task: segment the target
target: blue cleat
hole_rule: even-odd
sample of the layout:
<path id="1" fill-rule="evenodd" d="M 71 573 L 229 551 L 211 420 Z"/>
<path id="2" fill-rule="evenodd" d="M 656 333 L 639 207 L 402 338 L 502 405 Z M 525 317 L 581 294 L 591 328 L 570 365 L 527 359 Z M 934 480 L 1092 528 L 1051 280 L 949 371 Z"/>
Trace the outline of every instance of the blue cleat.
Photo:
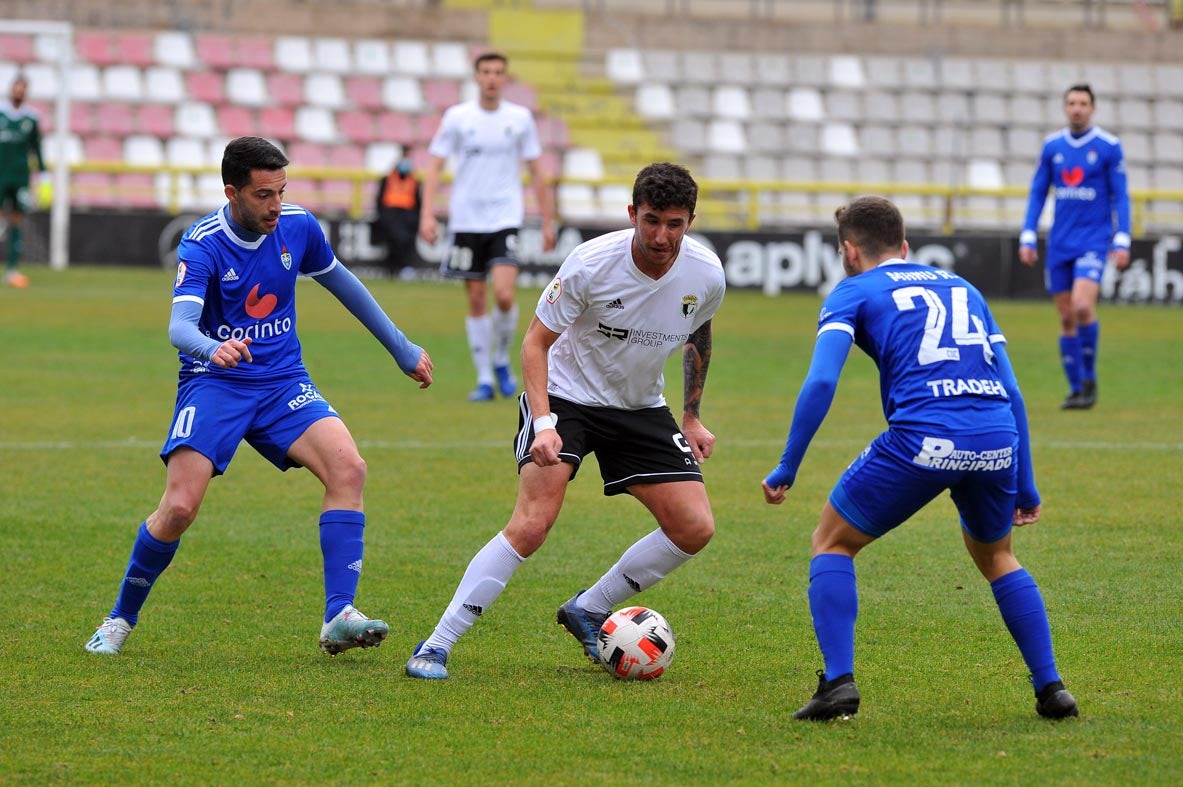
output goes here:
<path id="1" fill-rule="evenodd" d="M 477 402 L 490 401 L 494 400 L 494 391 L 492 385 L 486 383 L 478 384 L 476 389 L 468 395 L 468 401 L 473 402 Z"/>
<path id="2" fill-rule="evenodd" d="M 559 608 L 556 614 L 556 621 L 580 642 L 588 658 L 595 663 L 599 664 L 597 637 L 609 614 L 605 613 L 595 613 L 577 607 L 576 602 L 582 590 Z"/>
<path id="3" fill-rule="evenodd" d="M 442 649 L 430 647 L 424 647 L 425 641 L 419 643 L 406 665 L 406 673 L 409 677 L 424 679 L 445 679 L 449 676 L 445 665 L 449 654 Z"/>
<path id="4" fill-rule="evenodd" d="M 508 366 L 497 366 L 494 370 L 496 377 L 498 390 L 501 396 L 505 398 L 510 398 L 515 396 L 517 392 L 517 382 Z"/>

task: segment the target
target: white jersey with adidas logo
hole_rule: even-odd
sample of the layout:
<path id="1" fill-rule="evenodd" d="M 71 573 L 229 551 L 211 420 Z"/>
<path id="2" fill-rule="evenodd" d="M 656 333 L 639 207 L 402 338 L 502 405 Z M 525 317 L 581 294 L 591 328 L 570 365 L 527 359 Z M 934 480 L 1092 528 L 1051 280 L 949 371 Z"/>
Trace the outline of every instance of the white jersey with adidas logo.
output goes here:
<path id="1" fill-rule="evenodd" d="M 680 351 L 690 335 L 714 315 L 722 301 L 726 284 L 722 264 L 715 253 L 690 237 L 684 237 L 679 254 L 667 274 L 655 281 L 639 271 L 632 258 L 633 228 L 603 235 L 579 245 L 567 258 L 539 300 L 535 315 L 547 328 L 561 335 L 549 351 L 548 393 L 580 404 L 633 410 L 664 406 L 664 367 L 670 356 Z"/>

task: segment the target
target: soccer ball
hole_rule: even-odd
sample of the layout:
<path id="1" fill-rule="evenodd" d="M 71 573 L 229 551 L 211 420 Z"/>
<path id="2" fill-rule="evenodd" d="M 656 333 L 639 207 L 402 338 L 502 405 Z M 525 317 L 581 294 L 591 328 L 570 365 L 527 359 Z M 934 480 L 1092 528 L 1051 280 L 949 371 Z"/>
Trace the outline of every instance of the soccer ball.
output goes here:
<path id="1" fill-rule="evenodd" d="M 665 618 L 657 612 L 646 607 L 634 606 L 617 611 L 606 620 L 597 636 L 597 640 L 600 662 L 615 678 L 627 680 L 651 680 L 661 675 L 672 661 L 675 649 L 675 641 L 673 632 Z"/>

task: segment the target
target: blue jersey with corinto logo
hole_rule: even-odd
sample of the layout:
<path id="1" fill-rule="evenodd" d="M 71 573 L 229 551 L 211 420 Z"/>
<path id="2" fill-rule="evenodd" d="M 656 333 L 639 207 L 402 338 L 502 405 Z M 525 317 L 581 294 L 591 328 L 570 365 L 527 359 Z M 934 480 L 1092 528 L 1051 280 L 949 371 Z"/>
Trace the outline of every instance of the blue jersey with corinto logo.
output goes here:
<path id="1" fill-rule="evenodd" d="M 232 223 L 228 204 L 196 222 L 183 236 L 178 251 L 178 270 L 172 302 L 192 301 L 203 305 L 198 328 L 207 336 L 220 341 L 250 337 L 252 362 L 225 369 L 180 352 L 181 377 L 191 374 L 211 374 L 231 376 L 243 381 L 272 381 L 303 370 L 300 344 L 296 332 L 295 289 L 299 274 L 315 276 L 329 271 L 337 261 L 317 220 L 302 207 L 284 203 L 275 233 L 257 236 Z"/>
<path id="2" fill-rule="evenodd" d="M 911 429 L 938 428 L 941 434 L 982 434 L 1016 429 L 1009 396 L 1000 377 L 993 345 L 1006 343 L 980 292 L 966 280 L 950 271 L 894 259 L 840 282 L 823 303 L 818 322 L 818 335 L 831 330 L 845 331 L 879 368 L 883 410 L 890 427 Z"/>
<path id="3" fill-rule="evenodd" d="M 1021 242 L 1034 246 L 1038 222 L 1050 187 L 1054 197 L 1054 222 L 1048 236 L 1047 257 L 1050 262 L 1080 257 L 1092 250 L 1103 258 L 1111 247 L 1129 248 L 1130 213 L 1126 173 L 1119 139 L 1097 127 L 1093 127 L 1077 138 L 1066 128 L 1045 138 L 1039 162 L 1033 177 Z"/>

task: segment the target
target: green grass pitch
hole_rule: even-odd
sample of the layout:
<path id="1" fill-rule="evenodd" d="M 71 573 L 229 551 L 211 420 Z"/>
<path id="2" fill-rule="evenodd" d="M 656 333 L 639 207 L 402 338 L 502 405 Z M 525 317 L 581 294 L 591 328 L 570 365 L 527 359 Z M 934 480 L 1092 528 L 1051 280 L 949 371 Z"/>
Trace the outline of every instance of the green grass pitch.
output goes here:
<path id="1" fill-rule="evenodd" d="M 437 384 L 421 392 L 335 300 L 315 284 L 301 285 L 300 330 L 310 373 L 352 430 L 369 465 L 367 549 L 357 606 L 392 625 L 384 647 L 328 658 L 316 648 L 323 595 L 316 528 L 321 487 L 306 471 L 280 474 L 244 445 L 225 476 L 216 480 L 173 565 L 158 583 L 122 656 L 94 658 L 81 647 L 112 602 L 136 527 L 160 499 L 165 471 L 156 455 L 171 417 L 177 364 L 167 339 L 171 272 L 81 268 L 59 273 L 33 268 L 29 290 L 0 289 L 0 594 L 6 611 L 0 642 L 0 783 L 309 784 L 313 783 L 576 784 L 1177 784 L 1183 781 L 1183 621 L 1181 493 L 1183 489 L 1183 311 L 1102 306 L 1099 406 L 1092 412 L 1059 412 L 1064 393 L 1051 303 L 993 303 L 1028 403 L 1044 521 L 1015 533 L 1016 553 L 1039 582 L 1049 609 L 1061 672 L 1081 705 L 1082 718 L 1053 724 L 1036 717 L 1025 668 L 964 548 L 951 503 L 944 497 L 859 557 L 860 608 L 856 660 L 863 711 L 852 721 L 819 725 L 792 721 L 790 715 L 812 692 L 819 663 L 806 601 L 809 540 L 820 506 L 843 468 L 883 427 L 876 374 L 865 356 L 851 356 L 835 401 L 784 507 L 764 505 L 758 483 L 779 457 L 797 390 L 808 366 L 819 299 L 733 291 L 715 321 L 715 349 L 702 412 L 718 439 L 716 453 L 705 466 L 719 533 L 704 553 L 636 601 L 662 611 L 677 633 L 677 656 L 667 674 L 653 683 L 621 683 L 586 662 L 572 639 L 554 623 L 555 607 L 595 578 L 653 524 L 635 500 L 602 497 L 595 465 L 583 468 L 551 537 L 453 653 L 450 681 L 417 683 L 402 674 L 409 650 L 433 628 L 471 555 L 503 525 L 514 504 L 514 403 L 468 404 L 472 375 L 462 333 L 463 292 L 443 284 L 380 282 L 371 287 L 393 318 L 435 359 Z M 675 362 L 667 374 L 670 403 L 679 412 L 682 376 Z M 529 316 L 538 293 L 522 289 L 522 313 Z"/>

